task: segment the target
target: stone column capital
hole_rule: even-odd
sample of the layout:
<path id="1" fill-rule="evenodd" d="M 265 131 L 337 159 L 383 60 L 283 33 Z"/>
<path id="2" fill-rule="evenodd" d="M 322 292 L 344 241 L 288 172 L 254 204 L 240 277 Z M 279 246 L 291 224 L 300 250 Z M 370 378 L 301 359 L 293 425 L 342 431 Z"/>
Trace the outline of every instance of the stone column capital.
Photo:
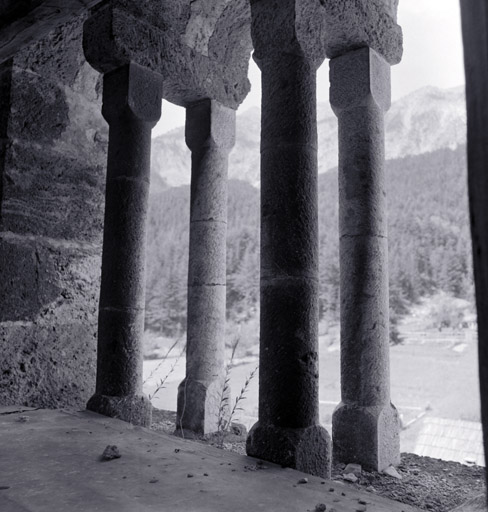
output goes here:
<path id="1" fill-rule="evenodd" d="M 186 108 L 185 140 L 187 145 L 191 151 L 197 151 L 204 148 L 212 147 L 227 151 L 231 150 L 235 143 L 235 123 L 236 111 L 223 105 L 217 101 L 208 99 L 192 104 Z"/>
<path id="2" fill-rule="evenodd" d="M 325 42 L 326 44 L 325 29 L 326 20 L 322 0 L 251 0 L 251 15 L 252 21 L 251 32 L 254 48 L 253 58 L 260 67 L 263 61 L 280 59 L 284 53 L 298 56 L 310 61 L 317 69 L 323 61 L 326 55 Z"/>
<path id="3" fill-rule="evenodd" d="M 83 48 L 86 59 L 92 67 L 101 73 L 107 73 L 133 62 L 157 71 L 161 71 L 161 58 L 164 48 L 163 14 L 159 12 L 155 13 L 153 8 L 145 17 L 143 12 L 134 5 L 122 0 L 113 0 L 97 10 L 85 21 L 83 31 Z"/>
<path id="4" fill-rule="evenodd" d="M 164 80 L 164 96 L 168 101 L 184 107 L 207 98 L 212 98 L 236 110 L 248 92 L 250 85 L 247 75 L 249 56 L 251 50 L 250 31 L 250 11 L 249 0 L 173 0 L 156 2 L 152 0 L 107 0 L 102 6 L 93 12 L 84 24 L 83 45 L 85 56 L 90 65 L 98 71 L 105 74 L 131 63 L 138 64 L 160 74 Z"/>
<path id="5" fill-rule="evenodd" d="M 332 59 L 362 47 L 370 47 L 383 57 L 390 64 L 396 64 L 400 62 L 403 50 L 403 37 L 401 28 L 397 23 L 397 14 L 398 0 L 320 0 L 325 14 L 325 27 L 327 56 Z"/>
<path id="6" fill-rule="evenodd" d="M 373 103 L 383 111 L 387 111 L 391 104 L 391 89 L 390 66 L 384 58 L 371 48 L 365 47 L 330 60 L 330 103 L 336 115 L 342 111 L 364 106 L 369 106 Z"/>
<path id="7" fill-rule="evenodd" d="M 102 114 L 109 124 L 128 115 L 140 121 L 148 123 L 153 127 L 160 118 L 163 88 L 162 83 L 162 77 L 157 73 L 134 63 L 130 63 L 105 74 L 103 82 L 103 99 Z"/>

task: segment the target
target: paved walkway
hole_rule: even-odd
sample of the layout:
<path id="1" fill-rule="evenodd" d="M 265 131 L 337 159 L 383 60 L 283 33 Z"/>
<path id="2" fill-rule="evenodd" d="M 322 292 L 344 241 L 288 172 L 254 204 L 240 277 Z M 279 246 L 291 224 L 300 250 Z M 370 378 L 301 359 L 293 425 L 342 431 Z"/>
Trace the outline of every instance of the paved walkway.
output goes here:
<path id="1" fill-rule="evenodd" d="M 58 410 L 40 410 L 5 407 L 0 409 L 0 512 L 254 512 L 259 510 L 286 512 L 315 512 L 317 504 L 325 503 L 327 512 L 412 512 L 417 509 L 364 492 L 358 492 L 341 483 L 328 481 L 267 463 L 259 464 L 257 460 L 192 441 L 187 441 L 89 412 L 69 412 Z M 101 461 L 100 456 L 107 445 L 116 445 L 122 457 L 109 461 Z M 308 477 L 308 483 L 297 483 L 304 477 Z"/>

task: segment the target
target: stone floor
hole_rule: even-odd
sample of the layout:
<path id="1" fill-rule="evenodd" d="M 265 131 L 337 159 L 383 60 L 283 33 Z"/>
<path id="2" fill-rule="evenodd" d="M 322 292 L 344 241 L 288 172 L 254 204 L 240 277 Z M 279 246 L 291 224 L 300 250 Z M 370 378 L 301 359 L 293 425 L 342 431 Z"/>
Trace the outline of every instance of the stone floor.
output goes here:
<path id="1" fill-rule="evenodd" d="M 326 504 L 326 511 L 347 512 L 412 512 L 417 509 L 367 493 L 353 490 L 338 482 L 328 481 L 192 441 L 177 438 L 88 412 L 68 412 L 60 410 L 39 410 L 23 408 L 3 407 L 0 411 L 0 512 L 138 512 L 161 511 L 202 512 L 279 511 L 302 512 L 324 510 L 319 504 Z M 117 445 L 121 458 L 103 462 L 100 457 L 107 445 Z M 306 476 L 308 483 L 298 483 Z"/>

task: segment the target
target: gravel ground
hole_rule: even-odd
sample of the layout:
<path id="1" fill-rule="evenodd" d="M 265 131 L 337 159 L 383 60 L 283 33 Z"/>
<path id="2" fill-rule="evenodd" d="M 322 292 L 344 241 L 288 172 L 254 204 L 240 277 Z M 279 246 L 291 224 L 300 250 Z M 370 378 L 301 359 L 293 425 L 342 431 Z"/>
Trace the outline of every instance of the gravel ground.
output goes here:
<path id="1" fill-rule="evenodd" d="M 476 496 L 484 493 L 484 468 L 477 466 L 470 467 L 459 463 L 424 457 L 409 453 L 402 453 L 401 462 L 397 469 L 402 478 L 402 480 L 379 473 L 362 471 L 357 483 L 347 483 L 357 488 L 362 488 L 391 499 L 427 510 L 438 512 L 447 512 L 464 503 Z M 345 464 L 334 464 L 332 471 L 332 479 L 342 480 Z"/>
<path id="2" fill-rule="evenodd" d="M 345 464 L 334 464 L 332 470 L 332 480 L 342 481 L 358 489 L 366 490 L 393 500 L 435 512 L 448 512 L 478 496 L 482 495 L 485 491 L 484 481 L 485 469 L 478 466 L 467 466 L 459 463 L 419 456 L 409 453 L 402 453 L 401 462 L 397 469 L 402 479 L 375 472 L 362 471 L 355 483 L 343 480 Z M 216 446 L 245 455 L 245 441 L 246 433 L 238 429 L 222 437 L 216 435 L 195 440 Z M 154 409 L 152 429 L 172 434 L 175 429 L 176 413 Z M 469 507 L 469 510 L 483 510 Z"/>

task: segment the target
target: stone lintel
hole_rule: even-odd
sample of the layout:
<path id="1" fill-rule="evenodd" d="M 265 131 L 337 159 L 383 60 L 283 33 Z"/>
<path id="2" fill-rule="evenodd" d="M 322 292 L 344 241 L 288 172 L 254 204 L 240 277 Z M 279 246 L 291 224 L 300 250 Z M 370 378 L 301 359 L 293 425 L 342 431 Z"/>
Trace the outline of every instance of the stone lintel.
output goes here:
<path id="1" fill-rule="evenodd" d="M 163 89 L 162 78 L 158 73 L 134 63 L 129 63 L 119 68 L 109 72 L 104 77 L 104 84 L 102 114 L 109 123 L 128 113 L 138 120 L 146 122 L 154 126 L 160 118 Z"/>
<path id="2" fill-rule="evenodd" d="M 350 52 L 330 60 L 330 103 L 336 115 L 342 111 L 371 105 L 373 101 L 382 111 L 387 111 L 391 104 L 391 89 L 390 66 L 376 51 L 368 47 L 364 47 Z"/>
<path id="3" fill-rule="evenodd" d="M 235 110 L 229 108 L 214 100 L 206 99 L 188 106 L 186 110 L 185 139 L 190 150 L 197 151 L 205 147 L 214 147 L 229 151 L 235 145 L 235 120 L 236 114 Z"/>
<path id="4" fill-rule="evenodd" d="M 279 59 L 282 54 L 291 54 L 300 56 L 314 63 L 317 69 L 326 57 L 325 46 L 326 35 L 325 28 L 325 12 L 320 2 L 316 0 L 251 0 L 251 9 L 252 27 L 251 31 L 254 48 L 253 58 L 258 64 L 262 61 L 270 59 Z"/>
<path id="5" fill-rule="evenodd" d="M 399 63 L 401 59 L 403 50 L 403 39 L 401 27 L 396 23 L 396 16 L 398 0 L 349 0 L 331 1 L 320 1 L 325 11 L 325 20 L 326 46 L 327 56 L 332 59 L 362 47 L 370 47 L 380 54 L 391 65 Z"/>
<path id="6" fill-rule="evenodd" d="M 164 97 L 174 103 L 184 107 L 207 98 L 214 98 L 224 105 L 236 109 L 250 90 L 250 84 L 247 78 L 248 61 L 251 48 L 249 29 L 249 7 L 241 0 L 228 4 L 217 20 L 210 18 L 211 27 L 203 26 L 206 19 L 202 12 L 192 17 L 188 0 L 181 6 L 182 12 L 173 12 L 170 7 L 163 9 L 158 2 L 147 3 L 147 10 L 137 8 L 123 0 L 112 0 L 112 2 L 98 9 L 85 23 L 83 45 L 87 61 L 101 73 L 106 73 L 132 62 L 140 65 L 160 74 L 164 80 Z M 213 10 L 210 4 L 203 11 Z M 205 44 L 201 44 L 200 34 L 205 40 Z"/>

